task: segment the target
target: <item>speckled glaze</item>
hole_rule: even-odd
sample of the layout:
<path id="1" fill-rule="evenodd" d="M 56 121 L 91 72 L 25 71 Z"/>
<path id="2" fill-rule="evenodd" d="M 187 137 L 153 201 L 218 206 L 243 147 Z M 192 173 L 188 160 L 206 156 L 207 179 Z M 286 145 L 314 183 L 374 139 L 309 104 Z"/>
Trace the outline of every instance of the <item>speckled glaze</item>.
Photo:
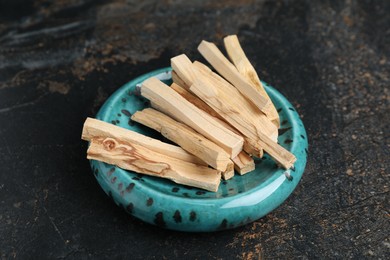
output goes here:
<path id="1" fill-rule="evenodd" d="M 258 219 L 262 217 L 280 205 L 292 192 L 297 185 L 304 171 L 306 162 L 308 143 L 305 129 L 297 113 L 291 104 L 276 90 L 264 83 L 266 89 L 278 110 L 281 124 L 278 141 L 283 146 L 294 154 L 297 158 L 295 169 L 286 171 L 278 167 L 267 154 L 261 159 L 255 159 L 256 170 L 243 176 L 237 174 L 231 179 L 227 181 L 222 181 L 217 192 L 210 192 L 177 184 L 171 181 L 127 171 L 111 165 L 97 161 L 91 160 L 91 167 L 96 178 L 101 187 L 113 200 L 117 204 L 130 214 L 146 222 L 162 227 L 175 230 L 194 232 L 205 232 L 235 228 Z M 129 82 L 119 89 L 107 100 L 98 113 L 96 117 L 101 120 L 162 140 L 167 141 L 158 133 L 132 121 L 130 117 L 136 111 L 148 106 L 148 101 L 139 95 L 135 86 L 151 76 L 157 76 L 168 84 L 171 82 L 171 68 L 164 68 L 141 76 Z"/>

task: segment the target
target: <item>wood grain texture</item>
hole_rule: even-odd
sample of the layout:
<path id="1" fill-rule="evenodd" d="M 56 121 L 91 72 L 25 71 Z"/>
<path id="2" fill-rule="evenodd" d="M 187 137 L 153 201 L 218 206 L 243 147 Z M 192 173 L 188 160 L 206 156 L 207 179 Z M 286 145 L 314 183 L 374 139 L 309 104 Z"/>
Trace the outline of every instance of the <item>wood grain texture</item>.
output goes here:
<path id="1" fill-rule="evenodd" d="M 278 113 L 270 98 L 264 88 L 255 69 L 247 57 L 239 42 L 237 35 L 230 35 L 224 38 L 224 45 L 229 57 L 237 69 L 239 73 L 247 79 L 251 85 L 253 87 L 264 97 L 272 104 L 269 108 L 269 112 L 267 115 L 270 120 L 279 128 L 280 125 Z"/>
<path id="2" fill-rule="evenodd" d="M 222 117 L 207 104 L 196 96 L 189 92 L 175 83 L 174 82 L 171 86 L 172 90 L 173 89 L 183 97 L 200 109 L 213 117 L 217 121 L 225 127 L 238 135 L 242 136 L 240 132 L 232 126 Z M 259 145 L 252 141 L 247 137 L 243 136 L 244 139 L 244 144 L 243 148 L 246 152 L 259 158 L 263 157 L 263 150 Z M 158 110 L 163 111 L 164 109 L 159 106 Z M 153 103 L 151 107 L 156 107 Z"/>
<path id="3" fill-rule="evenodd" d="M 163 112 L 177 120 L 186 124 L 221 147 L 233 158 L 242 150 L 244 139 L 226 128 L 209 115 L 199 109 L 181 96 L 168 86 L 155 78 L 151 78 L 143 82 L 141 90 L 141 94 L 159 107 L 163 109 Z"/>
<path id="4" fill-rule="evenodd" d="M 265 98 L 260 94 L 258 90 L 254 89 L 246 79 L 245 79 L 222 53 L 215 44 L 208 42 L 203 40 L 198 46 L 198 50 L 202 55 L 221 75 L 235 86 L 240 92 L 244 96 L 249 100 L 259 109 L 266 114 L 270 113 L 269 112 L 269 107 L 272 105 L 270 101 Z"/>
<path id="5" fill-rule="evenodd" d="M 173 82 L 174 84 L 175 82 L 176 86 L 181 86 L 179 87 L 183 88 L 188 91 L 189 90 L 189 86 L 187 86 L 187 85 L 179 76 L 174 69 L 171 73 Z M 172 85 L 171 86 L 172 88 Z"/>
<path id="6" fill-rule="evenodd" d="M 234 177 L 235 171 L 235 165 L 233 161 L 230 161 L 230 162 L 227 166 L 225 171 L 221 173 L 222 177 L 224 180 L 228 180 Z M 240 155 L 242 153 L 241 151 Z M 235 159 L 237 157 L 236 155 Z"/>
<path id="7" fill-rule="evenodd" d="M 265 116 L 264 121 L 270 123 L 268 128 L 263 124 L 259 127 L 253 122 L 258 122 L 256 118 L 250 113 L 245 114 L 244 107 L 241 107 L 239 102 L 232 102 L 231 95 L 227 94 L 226 88 L 222 87 L 209 75 L 203 73 L 204 77 L 197 78 L 191 86 L 190 90 L 216 111 L 222 117 L 244 135 L 255 143 L 260 145 L 274 160 L 282 166 L 287 169 L 291 168 L 296 159 L 294 155 L 278 144 L 266 134 L 264 130 L 275 128 L 275 126 Z"/>
<path id="8" fill-rule="evenodd" d="M 254 170 L 255 170 L 255 164 L 253 158 L 250 157 L 247 153 L 243 152 L 241 152 L 238 156 L 232 159 L 234 163 L 235 170 L 241 175 L 243 175 Z"/>
<path id="9" fill-rule="evenodd" d="M 103 121 L 92 118 L 87 118 L 84 123 L 82 134 L 82 139 L 88 141 L 92 140 L 93 138 L 101 136 L 112 137 L 128 142 L 135 143 L 155 152 L 160 153 L 184 161 L 197 164 L 203 165 L 207 165 L 204 161 L 180 148 L 180 147 L 162 142 L 158 140 L 151 138 L 133 131 L 128 130 Z"/>
<path id="10" fill-rule="evenodd" d="M 189 92 L 189 88 L 188 86 L 188 90 L 175 83 L 174 83 L 169 86 L 184 98 L 197 107 L 212 116 L 220 119 L 222 120 L 224 119 L 207 104 L 196 96 Z"/>
<path id="11" fill-rule="evenodd" d="M 276 126 L 261 112 L 259 111 L 240 94 L 240 92 L 220 76 L 213 72 L 206 66 L 199 62 L 194 62 L 193 67 L 198 71 L 198 76 L 191 86 L 192 90 L 190 90 L 206 103 L 225 120 L 246 136 L 254 140 L 258 139 L 258 132 L 262 132 L 276 142 L 278 134 Z M 197 87 L 208 92 L 202 93 L 199 88 L 195 93 L 196 86 L 193 84 L 197 84 Z"/>
<path id="12" fill-rule="evenodd" d="M 117 166 L 121 168 L 152 176 L 169 179 L 177 183 L 216 192 L 220 182 L 221 175 L 219 171 L 206 167 L 182 161 L 148 149 L 143 146 L 139 145 L 134 142 L 130 143 L 117 138 L 99 136 L 92 139 L 87 152 L 87 158 L 100 161 Z M 115 137 L 115 132 L 112 133 Z"/>
<path id="13" fill-rule="evenodd" d="M 226 171 L 227 167 L 231 162 L 229 155 L 225 150 L 220 147 L 184 124 L 180 123 L 158 111 L 151 108 L 148 108 L 141 111 L 137 111 L 132 117 L 133 120 L 149 127 L 161 133 L 163 136 L 177 144 L 185 150 L 199 158 L 214 168 L 220 171 Z"/>

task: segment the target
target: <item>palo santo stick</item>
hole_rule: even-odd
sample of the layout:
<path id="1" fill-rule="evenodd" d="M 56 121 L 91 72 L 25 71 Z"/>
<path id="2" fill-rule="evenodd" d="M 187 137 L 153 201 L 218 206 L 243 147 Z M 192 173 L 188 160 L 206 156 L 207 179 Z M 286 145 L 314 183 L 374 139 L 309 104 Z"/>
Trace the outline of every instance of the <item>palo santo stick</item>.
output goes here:
<path id="1" fill-rule="evenodd" d="M 208 105 L 203 101 L 175 83 L 174 82 L 171 86 L 172 90 L 173 89 L 183 97 L 190 102 L 200 109 L 204 111 L 210 115 L 216 120 L 228 129 L 237 134 L 242 135 L 230 125 L 217 113 Z M 244 137 L 244 145 L 243 150 L 250 154 L 260 158 L 263 156 L 263 151 L 261 147 L 256 143 L 251 141 L 246 137 Z M 162 111 L 164 109 L 155 108 Z M 154 107 L 154 105 L 152 102 L 152 107 Z M 245 152 L 240 152 L 243 153 Z"/>
<path id="2" fill-rule="evenodd" d="M 244 152 L 241 152 L 238 156 L 232 159 L 234 163 L 235 170 L 241 175 L 243 175 L 254 170 L 255 170 L 255 165 L 254 161 L 249 155 Z"/>
<path id="3" fill-rule="evenodd" d="M 161 133 L 163 136 L 179 145 L 185 150 L 201 159 L 217 170 L 226 171 L 229 164 L 232 164 L 228 154 L 220 147 L 184 124 L 180 123 L 158 111 L 151 108 L 147 108 L 141 111 L 137 111 L 131 118 L 135 121 L 147 126 Z"/>
<path id="4" fill-rule="evenodd" d="M 196 71 L 194 71 L 192 67 L 187 65 L 192 63 L 188 57 L 184 54 L 182 54 L 171 58 L 171 66 L 179 78 L 183 81 L 185 86 L 179 85 L 183 87 L 187 87 L 186 86 L 190 87 L 195 79 L 197 78 L 197 74 Z"/>
<path id="5" fill-rule="evenodd" d="M 260 144 L 267 153 L 280 165 L 284 168 L 287 169 L 291 168 L 296 160 L 296 157 L 291 153 L 287 150 L 278 144 L 273 142 L 271 139 L 266 136 L 262 134 L 260 134 L 260 138 L 259 142 Z"/>
<path id="6" fill-rule="evenodd" d="M 206 103 L 222 117 L 243 134 L 249 138 L 256 140 L 258 140 L 257 133 L 261 132 L 269 136 L 272 140 L 277 141 L 278 133 L 277 127 L 264 114 L 259 111 L 248 101 L 241 95 L 237 89 L 232 86 L 232 85 L 217 74 L 213 72 L 205 65 L 199 62 L 194 62 L 193 66 L 199 71 L 197 80 L 202 82 L 206 85 L 204 89 L 206 91 L 215 88 L 218 92 L 218 99 L 220 102 L 214 99 L 208 101 L 201 97 L 192 90 L 190 90 L 194 93 Z M 236 127 L 239 121 L 244 124 L 241 128 Z M 239 120 L 232 124 L 233 117 Z M 216 108 L 215 105 L 219 105 L 219 109 Z M 214 106 L 208 103 L 213 102 Z M 246 133 L 242 131 L 250 132 L 252 133 Z M 236 114 L 232 113 L 234 110 Z"/>
<path id="7" fill-rule="evenodd" d="M 233 158 L 242 150 L 243 142 L 243 138 L 224 127 L 212 117 L 205 113 L 182 97 L 172 89 L 157 79 L 155 78 L 150 78 L 142 83 L 141 91 L 141 95 L 148 99 L 159 107 L 163 108 L 166 113 L 175 119 L 189 126 L 221 147 L 228 153 L 231 158 Z"/>
<path id="8" fill-rule="evenodd" d="M 295 156 L 276 143 L 254 124 L 252 120 L 248 120 L 248 116 L 241 116 L 242 110 L 238 109 L 221 88 L 218 88 L 218 84 L 214 84 L 208 81 L 207 77 L 201 77 L 194 82 L 190 87 L 191 91 L 199 97 L 223 117 L 227 121 L 245 136 L 259 144 L 264 150 L 280 164 L 287 169 L 290 168 L 295 160 Z"/>
<path id="9" fill-rule="evenodd" d="M 234 106 L 239 107 L 239 112 L 242 117 L 246 117 L 248 122 L 252 122 L 251 124 L 256 126 L 257 130 L 255 131 L 261 131 L 270 136 L 276 143 L 278 134 L 277 127 L 262 113 L 246 99 L 242 96 L 238 90 L 228 82 L 202 63 L 195 61 L 193 64 L 184 53 L 171 59 L 171 65 L 175 66 L 177 74 L 183 79 L 185 79 L 185 84 L 191 86 L 195 80 L 199 78 L 201 75 L 207 78 L 210 84 L 216 84 L 224 90 L 220 92 L 226 92 L 230 103 L 234 103 Z M 215 109 L 210 105 L 211 109 L 205 108 L 206 112 L 215 114 Z M 194 105 L 205 107 L 198 102 Z"/>
<path id="10" fill-rule="evenodd" d="M 251 85 L 237 70 L 222 53 L 215 44 L 206 41 L 202 41 L 200 45 L 198 46 L 198 50 L 207 61 L 226 79 L 230 82 L 249 100 L 259 109 L 263 112 L 268 115 L 269 113 L 269 107 L 272 105 L 270 101 L 261 95 L 258 90 L 254 89 Z"/>
<path id="11" fill-rule="evenodd" d="M 177 183 L 200 188 L 215 192 L 218 188 L 220 181 L 221 175 L 219 171 L 206 167 L 186 162 L 155 152 L 135 143 L 126 142 L 121 139 L 101 136 L 97 138 L 92 138 L 87 154 L 87 158 L 102 161 L 111 164 L 116 165 L 121 168 L 153 176 L 169 179 Z M 115 135 L 115 131 L 111 134 Z"/>
<path id="12" fill-rule="evenodd" d="M 264 88 L 260 80 L 256 71 L 250 62 L 242 48 L 236 35 L 231 35 L 224 38 L 224 42 L 225 48 L 228 54 L 228 55 L 239 72 L 242 75 L 251 83 L 251 86 L 258 90 L 261 95 L 266 98 L 272 103 L 270 98 Z M 277 111 L 274 105 L 270 105 L 269 112 L 267 115 L 272 122 L 279 128 L 279 116 Z"/>
<path id="13" fill-rule="evenodd" d="M 219 114 L 215 112 L 212 108 L 203 101 L 197 97 L 195 96 L 187 90 L 179 85 L 175 83 L 172 83 L 170 87 L 176 91 L 179 94 L 191 103 L 193 104 L 200 109 L 204 111 L 210 115 L 214 117 L 218 117 L 218 118 L 222 119 L 219 115 Z"/>
<path id="14" fill-rule="evenodd" d="M 235 164 L 231 161 L 228 165 L 226 170 L 223 172 L 222 173 L 222 178 L 225 180 L 231 179 L 234 175 Z M 237 157 L 236 155 L 235 159 Z"/>
<path id="15" fill-rule="evenodd" d="M 173 82 L 178 85 L 183 87 L 184 89 L 189 90 L 189 85 L 188 87 L 185 83 L 178 75 L 173 69 L 171 73 Z"/>
<path id="16" fill-rule="evenodd" d="M 139 145 L 143 146 L 150 150 L 187 162 L 206 166 L 207 164 L 203 161 L 195 156 L 187 152 L 181 148 L 177 146 L 165 143 L 130 130 L 116 126 L 112 124 L 95 119 L 91 118 L 87 118 L 84 124 L 82 135 L 82 139 L 88 141 L 92 140 L 94 138 L 102 136 L 107 137 L 114 137 L 121 140 L 128 142 L 135 143 Z"/>

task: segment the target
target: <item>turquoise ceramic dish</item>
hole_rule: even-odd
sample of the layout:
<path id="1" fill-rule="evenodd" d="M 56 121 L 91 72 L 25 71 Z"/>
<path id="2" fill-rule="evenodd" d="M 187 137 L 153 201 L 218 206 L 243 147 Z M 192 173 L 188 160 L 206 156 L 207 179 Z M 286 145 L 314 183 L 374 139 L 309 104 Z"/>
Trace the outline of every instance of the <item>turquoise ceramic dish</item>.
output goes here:
<path id="1" fill-rule="evenodd" d="M 243 176 L 238 175 L 227 181 L 222 181 L 218 191 L 216 193 L 180 185 L 170 181 L 123 170 L 117 167 L 97 161 L 91 160 L 91 165 L 96 178 L 103 190 L 112 198 L 115 203 L 132 215 L 148 223 L 170 229 L 194 232 L 204 232 L 234 228 L 259 219 L 280 205 L 292 192 L 301 178 L 306 164 L 308 142 L 304 127 L 297 113 L 290 103 L 276 90 L 265 84 L 266 89 L 277 108 L 280 116 L 281 125 L 278 142 L 297 157 L 294 170 L 286 171 L 278 167 L 272 159 L 266 155 L 261 159 L 255 159 L 256 170 Z M 148 106 L 148 101 L 137 94 L 136 85 L 141 83 L 149 77 L 156 76 L 167 83 L 171 81 L 171 68 L 164 68 L 141 76 L 129 82 L 115 92 L 105 103 L 97 114 L 98 119 L 157 138 L 162 139 L 160 134 L 132 121 L 130 117 L 134 112 Z"/>

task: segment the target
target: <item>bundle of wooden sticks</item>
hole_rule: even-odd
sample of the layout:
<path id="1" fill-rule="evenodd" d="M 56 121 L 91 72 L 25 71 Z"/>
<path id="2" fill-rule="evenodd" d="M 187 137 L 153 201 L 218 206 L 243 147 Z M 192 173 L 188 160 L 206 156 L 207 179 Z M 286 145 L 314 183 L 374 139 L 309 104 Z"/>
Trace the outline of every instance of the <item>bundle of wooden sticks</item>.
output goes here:
<path id="1" fill-rule="evenodd" d="M 263 151 L 269 154 L 278 164 L 286 169 L 293 167 L 296 157 L 277 143 L 279 123 L 279 116 L 271 100 L 264 89 L 255 70 L 244 53 L 236 35 L 224 37 L 224 44 L 231 61 L 226 58 L 214 43 L 202 41 L 198 47 L 199 52 L 219 74 L 215 73 L 207 66 L 198 61 L 192 62 L 184 53 L 171 59 L 173 85 L 169 87 L 156 78 L 149 78 L 142 83 L 141 95 L 150 100 L 151 108 L 146 108 L 133 114 L 132 119 L 157 131 L 179 146 L 175 146 L 105 122 L 90 118 L 85 121 L 81 139 L 91 141 L 86 158 L 102 161 L 129 170 L 154 176 L 170 179 L 174 182 L 217 192 L 221 177 L 226 180 L 232 178 L 235 170 L 241 175 L 256 169 L 252 156 L 263 157 Z"/>

